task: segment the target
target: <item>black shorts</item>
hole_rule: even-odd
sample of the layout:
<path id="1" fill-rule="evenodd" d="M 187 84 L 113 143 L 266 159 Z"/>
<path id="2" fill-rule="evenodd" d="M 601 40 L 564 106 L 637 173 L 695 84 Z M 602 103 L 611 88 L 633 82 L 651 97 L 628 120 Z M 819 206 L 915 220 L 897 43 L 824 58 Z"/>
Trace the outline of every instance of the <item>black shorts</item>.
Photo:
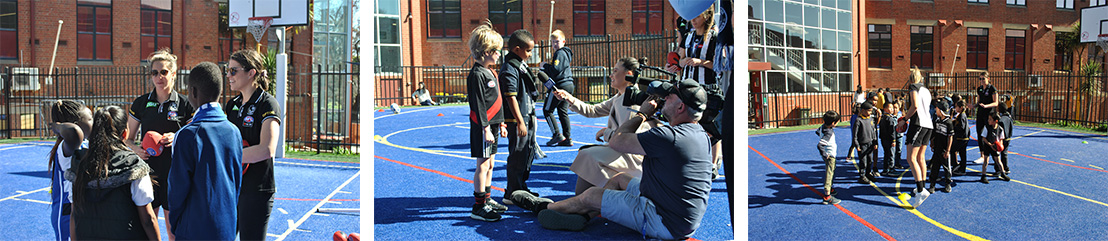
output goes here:
<path id="1" fill-rule="evenodd" d="M 470 123 L 471 127 L 470 129 L 471 157 L 480 158 L 492 158 L 497 152 L 498 142 L 500 134 L 500 130 L 499 123 L 490 125 L 491 131 L 494 137 L 493 143 L 485 143 L 483 133 L 484 132 L 483 128 L 476 124 Z"/>
<path id="2" fill-rule="evenodd" d="M 931 138 L 932 133 L 932 129 L 928 128 L 924 128 L 918 125 L 910 125 L 907 131 L 906 142 L 905 144 L 909 146 L 924 146 L 928 145 Z"/>

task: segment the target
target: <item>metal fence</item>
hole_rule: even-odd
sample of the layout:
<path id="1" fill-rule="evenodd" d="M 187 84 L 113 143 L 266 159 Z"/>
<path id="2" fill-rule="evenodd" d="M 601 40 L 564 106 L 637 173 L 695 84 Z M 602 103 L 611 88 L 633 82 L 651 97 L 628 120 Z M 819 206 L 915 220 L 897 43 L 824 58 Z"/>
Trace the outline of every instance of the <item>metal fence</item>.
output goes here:
<path id="1" fill-rule="evenodd" d="M 1105 85 L 1108 81 L 1108 76 L 1081 76 L 1070 73 L 1058 72 L 991 72 L 989 75 L 990 83 L 996 87 L 1000 96 L 1011 98 L 1010 107 L 1015 120 L 1027 122 L 1048 123 L 1056 123 L 1063 122 L 1067 124 L 1101 128 L 1108 123 L 1108 93 Z M 749 112 L 750 128 L 769 128 L 820 123 L 819 119 L 826 110 L 834 110 L 846 118 L 850 116 L 854 92 L 817 92 L 795 93 L 767 92 L 748 94 L 750 106 Z M 975 116 L 975 108 L 971 107 L 977 103 L 976 89 L 981 83 L 979 79 L 980 71 L 953 74 L 925 73 L 925 84 L 934 96 L 951 95 L 960 95 L 964 97 L 968 107 L 967 112 L 971 118 Z M 908 91 L 902 88 L 890 89 L 894 96 L 906 96 Z"/>
<path id="2" fill-rule="evenodd" d="M 33 68 L 5 66 L 0 74 L 0 139 L 27 137 L 52 138 L 53 134 L 45 129 L 50 118 L 48 109 L 50 104 L 59 99 L 74 99 L 94 108 L 114 105 L 129 108 L 133 100 L 140 95 L 151 92 L 153 87 L 147 74 L 149 70 L 146 66 L 128 66 L 55 68 L 52 74 L 45 68 Z M 330 151 L 337 147 L 352 149 L 359 145 L 357 111 L 358 66 L 324 66 L 316 65 L 291 67 L 288 73 L 288 93 L 286 118 L 282 124 L 286 125 L 286 144 L 296 148 Z M 183 94 L 187 94 L 187 81 L 190 67 L 180 67 L 174 89 Z M 237 95 L 225 82 L 223 97 L 220 101 L 224 102 Z"/>
<path id="3" fill-rule="evenodd" d="M 656 35 L 641 36 L 637 35 L 606 35 L 595 37 L 575 37 L 569 40 L 567 45 L 574 53 L 572 65 L 576 88 L 574 94 L 577 98 L 592 102 L 603 101 L 616 92 L 609 87 L 610 68 L 622 57 L 648 58 L 647 64 L 654 66 L 664 66 L 664 58 L 674 47 L 675 37 Z M 375 75 L 375 106 L 387 106 L 393 103 L 401 105 L 417 105 L 411 96 L 419 82 L 423 82 L 434 100 L 439 103 L 457 103 L 466 101 L 466 78 L 472 64 L 471 59 L 463 66 L 378 66 L 382 71 Z M 528 62 L 535 72 L 541 66 L 541 62 L 548 62 L 552 54 L 551 46 L 545 41 L 539 41 L 533 51 L 533 56 Z M 644 75 L 651 77 L 664 78 L 662 74 L 645 71 Z"/>

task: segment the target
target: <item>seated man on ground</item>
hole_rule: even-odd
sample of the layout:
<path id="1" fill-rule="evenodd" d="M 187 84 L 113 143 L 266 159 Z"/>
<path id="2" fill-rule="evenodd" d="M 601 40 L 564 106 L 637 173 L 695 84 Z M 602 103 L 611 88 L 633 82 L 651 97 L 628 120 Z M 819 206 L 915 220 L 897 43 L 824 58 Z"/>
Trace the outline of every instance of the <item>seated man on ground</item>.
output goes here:
<path id="1" fill-rule="evenodd" d="M 635 117 L 621 125 L 610 141 L 610 147 L 621 152 L 644 155 L 642 178 L 634 178 L 621 173 L 611 178 L 604 188 L 592 187 L 580 195 L 562 201 L 540 205 L 548 209 L 541 210 L 538 216 L 539 222 L 544 228 L 579 231 L 584 229 L 589 219 L 599 214 L 607 219 L 638 231 L 650 237 L 662 239 L 684 239 L 693 236 L 706 210 L 708 195 L 711 189 L 711 171 L 713 167 L 709 136 L 698 123 L 707 102 L 707 94 L 696 81 L 684 80 L 675 85 L 653 83 L 648 92 L 656 96 L 664 96 L 663 113 L 670 125 L 654 128 L 636 135 L 636 130 L 643 121 L 652 117 L 656 107 L 653 100 L 641 106 Z"/>
<path id="2" fill-rule="evenodd" d="M 440 105 L 433 101 L 430 95 L 423 82 L 418 83 L 419 88 L 413 92 L 412 97 L 416 102 L 423 106 Z"/>

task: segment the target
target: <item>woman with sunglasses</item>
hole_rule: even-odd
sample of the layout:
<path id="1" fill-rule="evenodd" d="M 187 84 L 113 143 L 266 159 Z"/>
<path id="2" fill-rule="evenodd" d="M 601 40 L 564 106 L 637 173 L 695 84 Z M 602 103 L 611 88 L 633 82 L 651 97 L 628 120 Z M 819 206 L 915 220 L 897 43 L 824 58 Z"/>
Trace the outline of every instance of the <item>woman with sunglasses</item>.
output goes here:
<path id="1" fill-rule="evenodd" d="M 266 92 L 270 82 L 265 69 L 262 56 L 254 50 L 240 50 L 231 54 L 226 75 L 231 90 L 236 91 L 240 94 L 224 104 L 224 110 L 231 122 L 239 128 L 244 143 L 242 161 L 244 165 L 238 207 L 238 227 L 240 240 L 265 240 L 268 221 L 274 201 L 275 185 L 273 170 L 274 164 L 273 160 L 277 146 L 281 122 L 278 102 L 272 95 Z"/>
<path id="2" fill-rule="evenodd" d="M 979 147 L 983 144 L 979 142 L 984 138 L 986 133 L 981 132 L 986 126 L 989 115 L 997 108 L 998 100 L 997 90 L 994 86 L 990 84 L 989 79 L 988 72 L 982 72 L 979 77 L 979 80 L 981 84 L 976 90 L 978 95 L 976 107 L 976 130 L 978 135 Z M 981 159 L 977 160 L 980 161 L 985 157 L 985 151 L 981 152 Z"/>
<path id="3" fill-rule="evenodd" d="M 127 127 L 129 135 L 125 137 L 125 144 L 142 158 L 153 171 L 150 175 L 154 182 L 154 199 L 150 204 L 155 214 L 166 204 L 167 188 L 167 180 L 172 156 L 171 147 L 174 134 L 191 119 L 194 109 L 185 96 L 178 93 L 174 90 L 175 82 L 177 75 L 177 57 L 169 52 L 169 48 L 164 48 L 151 54 L 148 60 L 150 64 L 149 79 L 154 88 L 150 93 L 144 94 L 135 99 L 130 107 Z M 149 152 L 135 143 L 138 135 L 144 139 L 149 138 L 161 138 L 153 141 L 161 145 L 160 151 Z M 169 240 L 175 240 L 173 233 L 167 231 Z M 167 207 L 164 212 L 165 218 L 169 218 L 169 211 Z M 167 221 L 165 230 L 172 230 Z"/>

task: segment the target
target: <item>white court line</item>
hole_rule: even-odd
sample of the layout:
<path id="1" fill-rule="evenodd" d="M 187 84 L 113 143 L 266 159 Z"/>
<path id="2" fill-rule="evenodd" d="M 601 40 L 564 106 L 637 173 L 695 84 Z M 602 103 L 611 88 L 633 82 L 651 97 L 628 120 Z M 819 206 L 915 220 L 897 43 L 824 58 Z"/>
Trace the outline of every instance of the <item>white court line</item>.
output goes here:
<path id="1" fill-rule="evenodd" d="M 1069 159 L 1063 158 L 1059 158 L 1064 161 L 1075 162 L 1075 161 Z"/>
<path id="2" fill-rule="evenodd" d="M 297 230 L 297 227 L 302 224 L 325 203 L 331 199 L 338 191 L 342 189 L 347 185 L 353 180 L 361 174 L 361 171 L 359 170 L 347 180 L 342 184 L 335 189 L 328 195 L 318 203 L 297 221 L 293 224 L 292 220 L 288 220 L 290 225 L 288 229 L 275 240 L 280 241 L 285 239 L 293 230 Z"/>
<path id="3" fill-rule="evenodd" d="M 343 191 L 339 191 L 339 193 L 346 194 L 351 194 L 352 192 Z"/>
<path id="4" fill-rule="evenodd" d="M 292 165 L 311 166 L 324 167 L 340 168 L 353 169 L 360 169 L 360 167 L 358 166 L 349 166 L 331 165 L 315 164 L 297 163 L 289 162 L 275 161 L 275 163 L 285 164 Z"/>
<path id="5" fill-rule="evenodd" d="M 327 201 L 327 203 L 336 204 L 342 205 L 341 204 L 341 202 L 333 201 Z"/>
<path id="6" fill-rule="evenodd" d="M 270 233 L 266 233 L 267 236 L 270 237 L 281 237 L 278 235 Z"/>
<path id="7" fill-rule="evenodd" d="M 24 201 L 39 203 L 46 204 L 51 204 L 51 202 L 38 200 L 30 199 L 17 198 L 13 198 L 13 200 Z"/>
<path id="8" fill-rule="evenodd" d="M 288 212 L 282 208 L 278 208 L 278 211 L 282 213 L 283 214 L 288 214 Z"/>
<path id="9" fill-rule="evenodd" d="M 320 213 L 312 213 L 312 215 L 323 216 L 329 216 L 331 215 Z"/>
<path id="10" fill-rule="evenodd" d="M 383 116 L 375 117 L 374 120 L 376 120 L 387 117 L 416 112 L 431 110 L 439 109 L 443 109 L 443 107 L 434 107 L 430 108 L 421 108 L 413 110 L 407 111 L 401 111 L 400 113 L 396 114 L 388 114 Z M 390 110 L 385 110 L 388 111 L 392 111 Z"/>
<path id="11" fill-rule="evenodd" d="M 0 148 L 0 151 L 15 149 L 22 148 L 31 147 L 31 145 L 17 145 L 19 146 L 6 147 Z"/>
<path id="12" fill-rule="evenodd" d="M 46 191 L 50 189 L 50 187 L 47 187 L 43 188 L 29 192 L 25 192 L 15 195 L 1 199 L 0 198 L 0 202 L 16 198 L 22 196 L 37 192 Z"/>
<path id="13" fill-rule="evenodd" d="M 1041 157 L 1039 158 L 1043 158 L 1047 157 L 1045 155 L 1035 154 L 1031 154 L 1032 156 Z"/>

